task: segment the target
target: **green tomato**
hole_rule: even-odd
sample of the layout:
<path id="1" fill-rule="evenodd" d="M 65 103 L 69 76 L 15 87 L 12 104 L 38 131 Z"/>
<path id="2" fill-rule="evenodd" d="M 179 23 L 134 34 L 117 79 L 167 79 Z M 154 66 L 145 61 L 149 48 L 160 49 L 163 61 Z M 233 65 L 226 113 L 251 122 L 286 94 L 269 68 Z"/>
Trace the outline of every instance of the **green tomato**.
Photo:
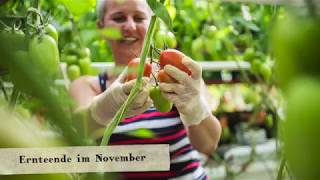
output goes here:
<path id="1" fill-rule="evenodd" d="M 318 179 L 320 176 L 320 172 L 318 166 L 320 159 L 319 153 L 320 151 L 320 140 L 319 142 L 320 133 L 319 129 L 320 125 L 320 116 L 319 112 L 320 106 L 320 84 L 319 79 L 316 79 L 308 77 L 303 78 L 299 77 L 299 79 L 293 79 L 288 87 L 288 99 L 286 119 L 280 125 L 282 132 L 284 144 L 284 152 L 290 168 L 297 179 Z"/>
<path id="2" fill-rule="evenodd" d="M 20 31 L 15 31 L 12 33 L 4 32 L 0 32 L 0 37 L 1 41 L 6 42 L 4 47 L 1 48 L 5 48 L 11 51 L 22 50 L 26 50 L 27 48 L 27 47 L 26 43 L 25 38 L 26 40 L 25 35 L 23 32 L 19 30 Z"/>
<path id="3" fill-rule="evenodd" d="M 242 34 L 238 36 L 237 40 L 237 44 L 241 47 L 246 47 L 251 46 L 252 41 L 253 42 L 252 38 L 252 34 L 250 33 L 245 33 L 247 34 Z"/>
<path id="4" fill-rule="evenodd" d="M 72 42 L 67 44 L 66 44 L 63 51 L 65 54 L 78 54 L 78 48 L 76 44 Z"/>
<path id="5" fill-rule="evenodd" d="M 25 68 L 32 66 L 32 62 L 30 63 L 29 61 L 31 60 L 27 51 L 16 51 L 14 54 L 14 56 L 12 61 L 13 62 L 8 65 L 9 69 L 9 72 L 12 83 L 20 90 L 30 93 L 32 92 L 32 87 L 30 87 L 30 85 L 26 75 L 24 71 L 20 71 L 19 68 L 20 70 L 22 66 L 25 66 Z M 28 69 L 24 69 L 27 71 L 28 71 Z"/>
<path id="6" fill-rule="evenodd" d="M 259 73 L 260 72 L 260 68 L 262 63 L 261 60 L 257 59 L 254 59 L 251 63 L 251 71 L 254 73 Z"/>
<path id="7" fill-rule="evenodd" d="M 91 54 L 91 52 L 89 48 L 84 48 L 80 50 L 79 53 L 80 57 L 83 58 L 90 58 Z"/>
<path id="8" fill-rule="evenodd" d="M 252 48 L 247 48 L 244 53 L 243 55 L 243 59 L 246 61 L 252 62 L 256 57 L 256 53 L 254 49 Z"/>
<path id="9" fill-rule="evenodd" d="M 69 65 L 74 64 L 76 64 L 78 60 L 78 57 L 75 55 L 68 55 L 64 57 L 64 61 Z"/>
<path id="10" fill-rule="evenodd" d="M 172 32 L 168 32 L 166 36 L 165 37 L 165 41 L 167 44 L 169 48 L 175 48 L 177 45 L 177 41 L 174 34 Z"/>
<path id="11" fill-rule="evenodd" d="M 204 41 L 204 45 L 207 52 L 207 53 L 211 54 L 212 53 L 216 50 L 215 47 L 215 40 L 212 38 L 205 38 Z"/>
<path id="12" fill-rule="evenodd" d="M 160 49 L 163 49 L 164 47 L 165 42 L 166 44 L 166 32 L 162 30 L 160 30 L 156 33 L 155 38 L 154 44 L 155 46 L 156 47 Z"/>
<path id="13" fill-rule="evenodd" d="M 205 46 L 204 39 L 201 35 L 200 37 L 196 38 L 192 43 L 191 49 L 193 54 L 195 55 L 201 53 L 202 53 L 203 50 Z"/>
<path id="14" fill-rule="evenodd" d="M 84 59 L 80 59 L 78 63 L 79 63 L 79 64 L 81 75 L 86 75 L 90 74 L 91 70 L 91 62 L 89 58 L 82 58 Z"/>
<path id="15" fill-rule="evenodd" d="M 153 101 L 154 105 L 158 111 L 163 112 L 168 112 L 172 109 L 173 103 L 168 100 L 162 95 L 160 90 L 159 87 L 152 87 L 149 92 L 150 97 Z"/>
<path id="16" fill-rule="evenodd" d="M 67 71 L 68 76 L 71 81 L 72 81 L 80 77 L 81 73 L 80 74 L 80 69 L 78 65 L 73 65 L 75 64 L 68 66 Z"/>
<path id="17" fill-rule="evenodd" d="M 56 29 L 52 24 L 48 24 L 45 28 L 46 33 L 54 39 L 57 44 L 58 42 L 58 33 Z"/>
<path id="18" fill-rule="evenodd" d="M 20 31 L 14 31 L 14 33 L 4 32 L 0 32 L 0 47 L 1 47 L 3 51 L 8 53 L 8 55 L 15 55 L 16 50 L 17 51 L 21 51 L 25 49 L 25 35 Z M 1 57 L 4 58 L 0 60 L 0 70 L 4 69 L 4 70 L 9 68 L 9 66 L 11 63 L 10 59 Z"/>
<path id="19" fill-rule="evenodd" d="M 217 28 L 215 25 L 209 25 L 205 26 L 205 32 L 206 36 L 208 36 L 210 38 L 214 38 L 216 36 Z"/>
<path id="20" fill-rule="evenodd" d="M 52 37 L 47 35 L 44 35 L 40 37 L 35 37 L 30 41 L 29 46 L 29 53 L 30 57 L 37 69 L 36 70 L 45 72 L 48 76 L 49 78 L 53 78 L 58 74 L 59 66 L 59 53 L 57 45 L 55 41 Z"/>
<path id="21" fill-rule="evenodd" d="M 265 63 L 261 63 L 259 69 L 260 72 L 264 79 L 268 81 L 272 75 L 272 71 L 271 67 L 267 64 Z"/>

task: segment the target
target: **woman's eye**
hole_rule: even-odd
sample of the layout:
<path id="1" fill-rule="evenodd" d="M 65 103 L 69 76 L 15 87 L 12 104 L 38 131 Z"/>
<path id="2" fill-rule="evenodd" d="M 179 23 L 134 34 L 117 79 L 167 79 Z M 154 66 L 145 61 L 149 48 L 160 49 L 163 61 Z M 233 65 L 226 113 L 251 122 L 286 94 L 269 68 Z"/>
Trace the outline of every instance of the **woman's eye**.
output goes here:
<path id="1" fill-rule="evenodd" d="M 134 17 L 135 22 L 141 22 L 145 20 L 145 18 L 143 17 Z"/>
<path id="2" fill-rule="evenodd" d="M 125 22 L 126 20 L 126 18 L 124 17 L 116 17 L 112 18 L 113 21 L 118 22 Z"/>

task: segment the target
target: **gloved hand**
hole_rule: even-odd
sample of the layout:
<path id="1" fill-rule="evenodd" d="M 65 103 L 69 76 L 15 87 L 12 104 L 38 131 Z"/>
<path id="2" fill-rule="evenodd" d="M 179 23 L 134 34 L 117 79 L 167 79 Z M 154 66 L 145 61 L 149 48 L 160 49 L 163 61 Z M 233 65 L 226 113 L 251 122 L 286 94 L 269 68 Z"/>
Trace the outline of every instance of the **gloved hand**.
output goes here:
<path id="1" fill-rule="evenodd" d="M 125 81 L 127 74 L 127 68 L 120 75 L 104 92 L 94 97 L 91 103 L 89 110 L 92 117 L 95 121 L 100 124 L 105 125 L 110 122 L 123 103 L 125 102 L 129 95 L 131 90 L 134 86 L 136 81 L 135 79 L 130 81 L 126 82 Z M 126 113 L 126 117 L 128 117 L 140 114 L 147 110 L 151 105 L 152 101 L 149 97 L 149 92 L 147 86 L 150 79 L 151 78 L 143 77 L 142 81 L 142 85 L 140 90 L 132 103 L 129 107 Z"/>
<path id="2" fill-rule="evenodd" d="M 173 102 L 180 114 L 180 117 L 183 123 L 187 127 L 193 125 L 201 124 L 199 123 L 210 115 L 210 111 L 207 102 L 201 94 L 202 69 L 200 65 L 185 55 L 182 60 L 182 64 L 183 64 L 192 72 L 191 76 L 175 67 L 171 65 L 167 65 L 164 67 L 164 71 L 173 78 L 179 82 L 177 83 L 160 83 L 159 86 L 162 93 L 164 97 Z"/>

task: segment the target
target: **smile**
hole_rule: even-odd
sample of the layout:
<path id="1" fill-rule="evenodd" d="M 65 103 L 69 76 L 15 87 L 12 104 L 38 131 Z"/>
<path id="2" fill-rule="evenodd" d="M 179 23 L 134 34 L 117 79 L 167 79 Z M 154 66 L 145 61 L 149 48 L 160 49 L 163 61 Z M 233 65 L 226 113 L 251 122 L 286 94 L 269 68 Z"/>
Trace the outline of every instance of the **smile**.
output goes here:
<path id="1" fill-rule="evenodd" d="M 121 38 L 120 43 L 131 44 L 132 44 L 138 41 L 138 39 L 134 37 L 127 37 L 122 39 Z"/>

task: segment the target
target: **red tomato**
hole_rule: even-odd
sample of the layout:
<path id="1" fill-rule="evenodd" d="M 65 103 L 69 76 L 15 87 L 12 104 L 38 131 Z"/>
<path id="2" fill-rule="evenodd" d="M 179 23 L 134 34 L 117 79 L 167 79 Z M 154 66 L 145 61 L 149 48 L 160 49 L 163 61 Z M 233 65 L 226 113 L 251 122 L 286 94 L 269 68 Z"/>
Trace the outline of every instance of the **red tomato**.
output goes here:
<path id="1" fill-rule="evenodd" d="M 169 76 L 163 69 L 159 71 L 157 77 L 160 82 L 171 83 L 176 83 L 177 81 Z"/>
<path id="2" fill-rule="evenodd" d="M 177 50 L 173 49 L 167 49 L 163 51 L 160 54 L 159 60 L 161 69 L 163 69 L 165 65 L 171 65 L 176 67 L 181 70 L 185 72 L 189 75 L 191 75 L 191 71 L 184 65 L 182 63 L 182 59 L 185 55 L 181 52 Z"/>
<path id="3" fill-rule="evenodd" d="M 129 81 L 137 78 L 138 71 L 140 60 L 139 58 L 136 58 L 132 60 L 128 63 L 128 68 L 127 81 Z M 152 68 L 151 64 L 147 63 L 145 63 L 144 67 L 144 71 L 143 76 L 148 77 L 150 77 L 152 69 Z"/>

